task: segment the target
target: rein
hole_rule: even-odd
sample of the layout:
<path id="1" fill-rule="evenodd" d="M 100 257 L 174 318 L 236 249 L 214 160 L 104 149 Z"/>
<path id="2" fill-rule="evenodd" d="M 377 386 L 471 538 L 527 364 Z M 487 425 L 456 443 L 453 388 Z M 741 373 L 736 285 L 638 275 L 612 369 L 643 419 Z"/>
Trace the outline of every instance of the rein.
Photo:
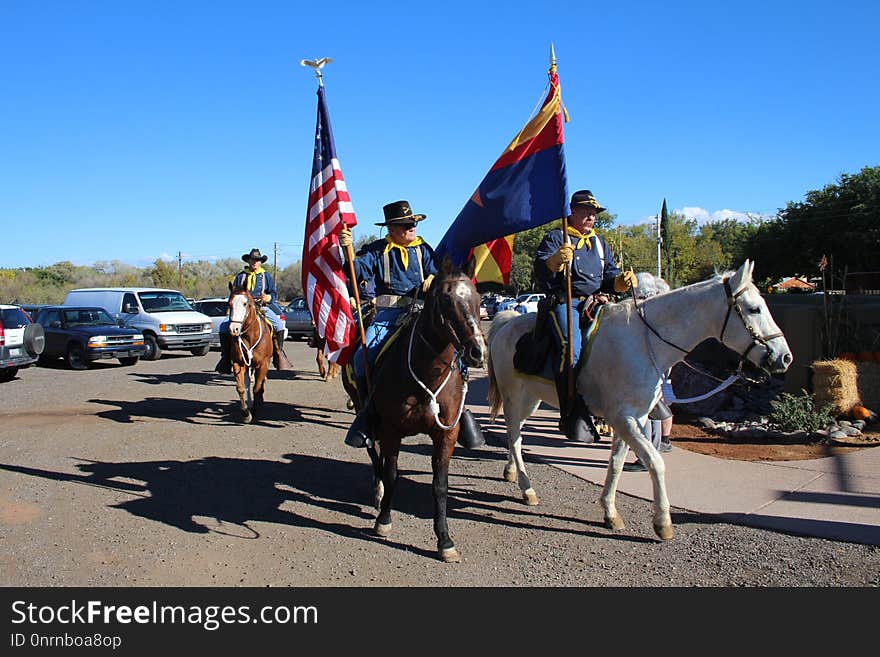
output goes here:
<path id="1" fill-rule="evenodd" d="M 727 299 L 728 310 L 718 340 L 723 344 L 723 337 L 731 315 L 731 311 L 735 310 L 752 340 L 751 344 L 739 357 L 739 362 L 734 375 L 723 381 L 713 390 L 700 396 L 701 400 L 727 387 L 738 378 L 749 380 L 743 372 L 743 367 L 752 349 L 761 345 L 766 351 L 762 363 L 768 360 L 772 351 L 769 346 L 769 341 L 784 336 L 781 332 L 762 337 L 747 320 L 737 302 L 738 297 L 745 293 L 749 286 L 745 286 L 734 294 L 729 282 L 729 276 L 722 279 Z M 663 342 L 687 355 L 689 351 L 664 338 L 646 319 L 644 311 L 644 303 L 639 305 L 633 288 L 629 288 L 631 293 L 638 317 L 653 334 Z M 719 381 L 716 377 L 704 372 L 682 359 L 686 366 L 696 372 L 713 379 Z M 654 362 L 654 353 L 648 344 L 649 351 Z M 666 377 L 658 371 L 664 381 Z M 658 369 L 655 361 L 654 368 Z"/>
<path id="2" fill-rule="evenodd" d="M 245 316 L 241 322 L 233 322 L 230 318 L 230 323 L 241 323 L 241 332 L 238 337 L 238 346 L 243 360 L 246 367 L 251 369 L 253 360 L 253 352 L 259 344 L 263 336 L 263 322 L 255 303 L 253 307 L 254 309 L 253 315 L 258 324 L 259 330 L 259 334 L 257 339 L 249 348 L 243 338 L 247 327 L 248 313 L 250 309 L 250 304 L 247 304 L 245 311 Z"/>
<path id="3" fill-rule="evenodd" d="M 440 358 L 448 370 L 446 376 L 436 391 L 431 391 L 418 377 L 412 368 L 412 348 L 417 326 L 422 317 L 428 314 L 424 309 L 417 319 L 413 322 L 408 345 L 407 360 L 408 369 L 413 379 L 429 396 L 429 408 L 434 417 L 436 425 L 445 430 L 450 430 L 458 423 L 463 412 L 468 388 L 467 381 L 462 377 L 462 394 L 459 408 L 454 420 L 447 427 L 440 419 L 440 407 L 437 397 L 449 381 L 455 368 L 455 363 L 463 349 L 462 344 L 454 328 L 441 316 L 441 324 L 448 328 L 452 336 L 451 343 L 455 352 L 451 363 Z M 435 349 L 420 332 L 419 337 L 437 358 L 441 355 Z"/>

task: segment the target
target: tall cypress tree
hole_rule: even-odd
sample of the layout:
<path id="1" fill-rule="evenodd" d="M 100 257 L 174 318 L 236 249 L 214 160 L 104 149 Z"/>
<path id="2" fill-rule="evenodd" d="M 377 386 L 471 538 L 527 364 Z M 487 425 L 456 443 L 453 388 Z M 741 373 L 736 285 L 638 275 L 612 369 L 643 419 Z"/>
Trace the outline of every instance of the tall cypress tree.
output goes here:
<path id="1" fill-rule="evenodd" d="M 664 275 L 668 279 L 671 271 L 672 247 L 670 243 L 671 235 L 668 224 L 669 222 L 666 202 L 665 197 L 662 204 L 660 223 L 660 234 L 665 262 L 666 265 Z M 673 284 L 671 280 L 666 281 L 671 285 Z"/>

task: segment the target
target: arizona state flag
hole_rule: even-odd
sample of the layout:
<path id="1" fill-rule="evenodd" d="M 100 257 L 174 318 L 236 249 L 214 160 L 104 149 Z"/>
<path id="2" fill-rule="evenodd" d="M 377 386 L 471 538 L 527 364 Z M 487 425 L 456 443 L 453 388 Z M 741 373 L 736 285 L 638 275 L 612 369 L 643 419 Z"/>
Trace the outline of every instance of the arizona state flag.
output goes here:
<path id="1" fill-rule="evenodd" d="M 511 235 L 474 247 L 472 253 L 476 263 L 474 280 L 479 283 L 497 283 L 506 286 L 510 284 L 510 274 L 512 259 L 512 252 L 515 235 Z"/>
<path id="2" fill-rule="evenodd" d="M 484 273 L 497 271 L 504 282 L 508 284 L 513 238 L 515 233 L 551 222 L 568 214 L 568 198 L 563 145 L 563 107 L 556 68 L 554 63 L 548 72 L 551 87 L 539 113 L 525 125 L 495 163 L 458 215 L 438 245 L 436 253 L 439 258 L 448 253 L 457 265 L 462 266 L 472 255 L 481 256 L 483 246 L 487 250 L 483 257 Z M 486 280 L 477 275 L 478 283 Z"/>

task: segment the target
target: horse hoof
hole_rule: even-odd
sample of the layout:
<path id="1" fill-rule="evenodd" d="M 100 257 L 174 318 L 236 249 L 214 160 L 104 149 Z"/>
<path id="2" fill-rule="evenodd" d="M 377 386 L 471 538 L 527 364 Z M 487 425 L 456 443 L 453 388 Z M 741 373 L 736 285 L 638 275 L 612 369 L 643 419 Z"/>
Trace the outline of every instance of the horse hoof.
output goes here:
<path id="1" fill-rule="evenodd" d="M 523 499 L 526 505 L 531 506 L 535 506 L 539 504 L 539 500 L 535 490 L 530 488 L 523 492 Z"/>
<path id="2" fill-rule="evenodd" d="M 439 550 L 439 556 L 440 560 L 446 563 L 461 563 L 461 558 L 455 547 L 451 547 L 453 548 L 448 548 Z"/>
<path id="3" fill-rule="evenodd" d="M 510 482 L 516 482 L 517 478 L 516 471 L 516 466 L 512 464 L 505 466 L 503 473 L 503 477 L 505 481 Z"/>
<path id="4" fill-rule="evenodd" d="M 374 525 L 374 531 L 378 536 L 382 537 L 386 537 L 390 535 L 393 527 L 393 523 L 382 524 L 377 520 Z"/>
<path id="5" fill-rule="evenodd" d="M 606 516 L 605 519 L 605 527 L 614 531 L 619 531 L 625 529 L 625 524 L 622 519 L 622 518 L 618 516 L 614 517 L 610 517 Z"/>
<path id="6" fill-rule="evenodd" d="M 654 524 L 653 526 L 655 532 L 660 539 L 664 541 L 667 541 L 672 539 L 674 535 L 674 531 L 672 525 L 662 525 Z"/>
<path id="7" fill-rule="evenodd" d="M 250 424 L 253 418 L 253 417 L 251 413 L 243 413 L 241 417 L 241 422 L 245 424 Z"/>

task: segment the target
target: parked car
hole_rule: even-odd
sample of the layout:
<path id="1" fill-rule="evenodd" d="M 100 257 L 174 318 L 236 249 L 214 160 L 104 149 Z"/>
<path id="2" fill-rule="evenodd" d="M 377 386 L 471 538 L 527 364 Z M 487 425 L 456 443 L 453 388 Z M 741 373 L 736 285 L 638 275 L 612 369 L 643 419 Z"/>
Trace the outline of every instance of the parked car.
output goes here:
<path id="1" fill-rule="evenodd" d="M 19 307 L 26 312 L 27 312 L 32 322 L 37 322 L 37 316 L 40 311 L 44 308 L 52 306 L 54 304 L 18 304 Z"/>
<path id="2" fill-rule="evenodd" d="M 496 313 L 508 310 L 513 310 L 514 308 L 521 298 L 523 299 L 529 295 L 521 295 L 520 297 L 514 298 L 507 298 L 504 300 L 499 302 L 496 307 Z"/>
<path id="3" fill-rule="evenodd" d="M 292 300 L 285 310 L 288 334 L 291 339 L 303 338 L 310 339 L 314 334 L 314 325 L 304 297 L 299 297 Z"/>
<path id="4" fill-rule="evenodd" d="M 512 300 L 512 297 L 501 295 L 487 296 L 486 303 L 486 308 L 488 316 L 487 319 L 492 319 L 497 312 L 499 312 L 499 306 L 502 302 Z"/>
<path id="5" fill-rule="evenodd" d="M 0 305 L 0 382 L 10 381 L 14 378 L 20 369 L 28 367 L 37 361 L 45 346 L 45 340 L 42 326 L 34 323 L 26 312 L 16 305 Z"/>
<path id="6" fill-rule="evenodd" d="M 158 360 L 164 350 L 186 350 L 197 356 L 206 355 L 210 349 L 213 330 L 213 323 L 209 317 L 194 310 L 179 291 L 161 288 L 85 288 L 69 291 L 64 302 L 64 306 L 94 306 L 104 308 L 109 314 L 128 328 L 135 329 L 143 334 L 147 350 L 143 357 L 144 360 Z"/>
<path id="7" fill-rule="evenodd" d="M 85 370 L 95 361 L 103 359 L 118 359 L 123 366 L 135 365 L 147 350 L 143 334 L 130 327 L 121 327 L 107 311 L 99 307 L 50 306 L 39 310 L 38 321 L 45 333 L 45 348 L 40 358 L 42 362 L 62 357 L 73 370 Z"/>
<path id="8" fill-rule="evenodd" d="M 191 304 L 195 310 L 209 317 L 212 322 L 212 326 L 211 347 L 220 347 L 219 330 L 220 325 L 227 319 L 229 307 L 227 298 L 205 298 L 194 302 Z"/>
<path id="9" fill-rule="evenodd" d="M 533 293 L 521 295 L 517 299 L 514 308 L 519 314 L 524 314 L 537 311 L 538 302 L 547 296 L 543 293 Z"/>
<path id="10" fill-rule="evenodd" d="M 479 307 L 480 316 L 481 320 L 485 320 L 489 319 L 488 305 L 490 302 L 490 298 L 485 298 L 481 300 Z"/>
<path id="11" fill-rule="evenodd" d="M 272 302 L 267 306 L 272 309 L 280 319 L 282 323 L 284 323 L 285 327 L 283 330 L 283 340 L 288 339 L 289 331 L 286 325 L 286 309 L 282 307 L 278 302 Z"/>

